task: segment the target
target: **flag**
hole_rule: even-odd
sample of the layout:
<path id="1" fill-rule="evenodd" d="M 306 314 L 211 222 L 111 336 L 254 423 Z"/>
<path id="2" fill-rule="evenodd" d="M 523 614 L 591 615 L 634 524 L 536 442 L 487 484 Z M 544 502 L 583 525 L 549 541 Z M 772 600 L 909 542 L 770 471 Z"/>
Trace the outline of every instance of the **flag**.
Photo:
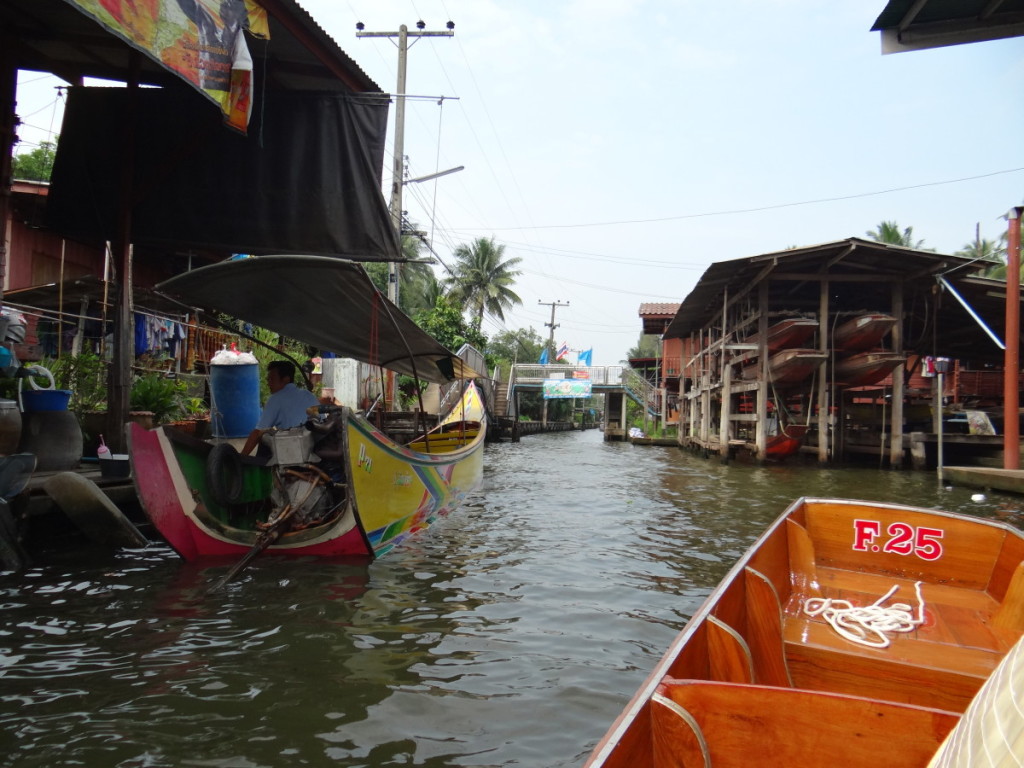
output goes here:
<path id="1" fill-rule="evenodd" d="M 539 360 L 539 364 L 548 364 L 548 352 L 547 348 L 544 348 L 540 356 Z"/>
<path id="2" fill-rule="evenodd" d="M 580 351 L 578 354 L 578 364 L 588 367 L 592 365 L 592 348 L 585 351 Z"/>
<path id="3" fill-rule="evenodd" d="M 563 359 L 568 356 L 570 350 L 567 342 L 563 341 L 560 346 L 557 353 L 556 358 L 557 361 L 561 361 Z"/>

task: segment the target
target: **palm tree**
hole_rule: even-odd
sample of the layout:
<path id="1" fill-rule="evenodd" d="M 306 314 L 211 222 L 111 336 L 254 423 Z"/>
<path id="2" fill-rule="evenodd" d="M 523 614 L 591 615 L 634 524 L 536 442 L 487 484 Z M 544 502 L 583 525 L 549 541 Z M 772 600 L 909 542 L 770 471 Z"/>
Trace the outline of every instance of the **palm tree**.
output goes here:
<path id="1" fill-rule="evenodd" d="M 521 299 L 511 288 L 521 271 L 512 269 L 523 260 L 517 256 L 503 261 L 505 246 L 496 244 L 492 238 L 477 238 L 471 245 L 462 244 L 455 249 L 454 255 L 457 260 L 451 277 L 445 281 L 449 296 L 471 311 L 475 330 L 480 330 L 485 311 L 504 321 L 504 311 L 522 303 Z"/>
<path id="2" fill-rule="evenodd" d="M 954 255 L 976 260 L 980 276 L 1005 278 L 1006 266 L 1005 255 L 1006 251 L 1005 244 L 978 237 L 975 240 L 964 244 Z"/>
<path id="3" fill-rule="evenodd" d="M 874 231 L 868 231 L 866 235 L 877 242 L 919 249 L 923 247 L 925 240 L 913 241 L 912 227 L 907 227 L 901 231 L 896 221 L 882 221 Z"/>

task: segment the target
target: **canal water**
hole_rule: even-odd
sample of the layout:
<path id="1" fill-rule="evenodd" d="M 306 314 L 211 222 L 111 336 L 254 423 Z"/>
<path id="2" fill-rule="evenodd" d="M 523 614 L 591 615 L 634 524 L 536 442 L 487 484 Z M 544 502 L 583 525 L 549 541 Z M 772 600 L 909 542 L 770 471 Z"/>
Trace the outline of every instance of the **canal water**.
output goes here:
<path id="1" fill-rule="evenodd" d="M 519 443 L 487 446 L 485 484 L 469 506 L 372 565 L 263 558 L 217 595 L 204 592 L 228 566 L 187 566 L 163 545 L 111 554 L 79 547 L 46 553 L 27 574 L 0 574 L 0 766 L 69 766 L 261 768 L 275 766 L 579 766 L 695 608 L 769 522 L 800 494 L 892 500 L 1021 522 L 1024 502 L 992 494 L 978 502 L 967 489 L 940 489 L 931 473 L 776 466 L 724 465 L 669 448 L 603 442 L 598 431 L 532 436 Z"/>

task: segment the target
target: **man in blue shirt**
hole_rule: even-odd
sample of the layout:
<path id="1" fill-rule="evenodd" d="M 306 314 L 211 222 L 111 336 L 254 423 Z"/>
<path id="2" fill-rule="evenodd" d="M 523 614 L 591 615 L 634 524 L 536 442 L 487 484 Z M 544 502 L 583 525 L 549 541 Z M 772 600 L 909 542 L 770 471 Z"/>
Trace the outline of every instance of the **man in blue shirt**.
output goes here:
<path id="1" fill-rule="evenodd" d="M 245 455 L 250 455 L 259 443 L 262 435 L 272 429 L 286 429 L 302 425 L 307 419 L 307 408 L 319 405 L 319 401 L 312 392 L 296 387 L 294 383 L 295 367 L 293 363 L 286 361 L 274 361 L 268 364 L 267 375 L 267 383 L 271 394 L 264 406 L 261 416 L 253 430 L 248 437 L 241 453 Z"/>

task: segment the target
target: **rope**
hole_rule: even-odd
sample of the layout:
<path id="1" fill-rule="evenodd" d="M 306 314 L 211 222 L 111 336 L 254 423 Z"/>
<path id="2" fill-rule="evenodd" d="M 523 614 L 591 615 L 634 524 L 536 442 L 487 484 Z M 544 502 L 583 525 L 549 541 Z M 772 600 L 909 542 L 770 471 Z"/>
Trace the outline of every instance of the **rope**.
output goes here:
<path id="1" fill-rule="evenodd" d="M 874 603 L 865 607 L 858 607 L 846 600 L 814 597 L 804 600 L 803 612 L 810 617 L 820 616 L 831 625 L 839 635 L 852 642 L 874 648 L 886 648 L 892 643 L 886 633 L 904 633 L 913 631 L 924 622 L 924 602 L 921 590 L 921 581 L 914 583 L 918 603 L 917 618 L 913 615 L 911 605 L 895 603 L 888 607 L 881 607 L 900 587 L 896 585 Z"/>

